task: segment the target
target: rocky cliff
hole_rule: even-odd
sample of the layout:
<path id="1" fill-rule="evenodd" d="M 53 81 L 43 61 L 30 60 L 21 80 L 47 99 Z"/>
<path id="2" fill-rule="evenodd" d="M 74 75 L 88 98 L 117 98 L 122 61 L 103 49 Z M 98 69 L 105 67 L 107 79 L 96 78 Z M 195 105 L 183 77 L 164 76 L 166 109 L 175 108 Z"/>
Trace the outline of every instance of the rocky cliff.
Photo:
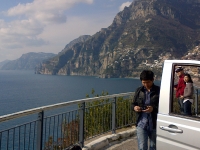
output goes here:
<path id="1" fill-rule="evenodd" d="M 11 60 L 6 60 L 1 62 L 0 63 L 0 69 L 7 63 Z"/>
<path id="2" fill-rule="evenodd" d="M 42 61 L 46 60 L 55 56 L 57 54 L 49 53 L 45 53 L 41 52 L 39 53 L 31 52 L 29 53 L 24 54 L 19 58 L 15 60 L 11 61 L 10 61 L 4 64 L 1 68 L 1 70 L 35 70 L 35 67 L 41 63 L 42 63 Z"/>
<path id="3" fill-rule="evenodd" d="M 120 77 L 137 76 L 137 72 L 146 67 L 150 67 L 155 71 L 162 67 L 162 61 L 165 59 L 179 59 L 189 52 L 187 51 L 200 43 L 199 31 L 200 27 L 200 0 L 134 0 L 132 4 L 117 14 L 112 23 L 108 28 L 104 28 L 83 42 L 79 42 L 68 47 L 57 56 L 41 64 L 37 69 L 37 73 L 43 74 L 62 75 L 85 75 L 105 77 Z M 155 64 L 152 66 L 146 64 L 148 64 Z"/>

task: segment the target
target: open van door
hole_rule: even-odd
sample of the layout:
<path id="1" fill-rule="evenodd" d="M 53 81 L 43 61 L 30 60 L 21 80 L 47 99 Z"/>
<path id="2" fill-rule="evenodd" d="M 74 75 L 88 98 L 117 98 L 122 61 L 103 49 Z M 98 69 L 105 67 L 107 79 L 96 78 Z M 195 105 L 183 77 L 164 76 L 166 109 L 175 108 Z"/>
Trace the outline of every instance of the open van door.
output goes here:
<path id="1" fill-rule="evenodd" d="M 200 61 L 188 60 L 165 60 L 163 68 L 161 83 L 160 95 L 159 104 L 159 110 L 157 120 L 157 150 L 200 150 L 200 116 L 198 110 L 199 106 L 198 101 L 198 97 L 196 92 L 200 86 Z M 176 77 L 175 70 L 176 66 L 182 66 L 184 69 L 184 71 L 190 74 L 193 80 L 195 89 L 194 97 L 196 96 L 192 105 L 192 110 L 193 116 L 185 116 L 180 113 L 179 108 L 178 101 L 175 97 L 174 85 L 176 81 Z"/>

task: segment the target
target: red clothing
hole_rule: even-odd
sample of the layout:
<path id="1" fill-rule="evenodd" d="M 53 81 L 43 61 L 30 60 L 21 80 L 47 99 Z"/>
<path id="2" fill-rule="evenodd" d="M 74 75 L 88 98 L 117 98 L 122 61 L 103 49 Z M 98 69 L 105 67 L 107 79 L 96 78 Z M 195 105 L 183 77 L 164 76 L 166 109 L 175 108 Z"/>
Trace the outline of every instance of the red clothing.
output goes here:
<path id="1" fill-rule="evenodd" d="M 179 76 L 179 79 L 178 84 L 176 90 L 176 97 L 178 98 L 182 95 L 184 95 L 184 89 L 186 85 L 184 81 L 184 74 L 183 74 Z"/>

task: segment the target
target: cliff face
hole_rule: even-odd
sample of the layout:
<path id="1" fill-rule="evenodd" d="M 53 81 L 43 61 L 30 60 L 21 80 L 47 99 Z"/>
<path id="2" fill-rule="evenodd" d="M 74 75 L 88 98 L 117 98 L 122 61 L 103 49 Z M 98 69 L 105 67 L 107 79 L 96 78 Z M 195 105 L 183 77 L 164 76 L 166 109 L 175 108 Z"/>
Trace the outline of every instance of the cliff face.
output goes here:
<path id="1" fill-rule="evenodd" d="M 35 70 L 35 66 L 39 64 L 40 62 L 41 64 L 43 60 L 46 60 L 55 56 L 55 54 L 51 53 L 37 53 L 32 52 L 24 54 L 19 58 L 15 60 L 11 61 L 10 61 L 4 64 L 1 68 L 1 70 Z"/>
<path id="2" fill-rule="evenodd" d="M 112 24 L 107 28 L 102 29 L 94 35 L 90 37 L 86 40 L 72 45 L 68 47 L 57 56 L 41 64 L 41 66 L 37 68 L 37 72 L 41 74 L 66 75 L 88 75 L 104 77 L 121 77 L 134 76 L 134 73 L 144 68 L 143 64 L 153 63 L 156 62 L 154 69 L 160 68 L 161 64 L 164 59 L 179 59 L 186 54 L 188 50 L 194 47 L 200 43 L 199 37 L 200 21 L 200 0 L 138 0 L 131 3 L 130 7 L 126 7 L 123 11 L 119 12 L 114 19 Z"/>

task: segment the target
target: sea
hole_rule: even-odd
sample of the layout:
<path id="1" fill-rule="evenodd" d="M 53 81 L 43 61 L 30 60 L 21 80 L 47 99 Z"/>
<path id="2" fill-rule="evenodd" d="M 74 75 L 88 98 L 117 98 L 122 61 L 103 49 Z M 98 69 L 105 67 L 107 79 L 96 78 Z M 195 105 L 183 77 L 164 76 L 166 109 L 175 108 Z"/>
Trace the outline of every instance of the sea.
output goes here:
<path id="1" fill-rule="evenodd" d="M 85 99 L 87 94 L 89 97 L 93 97 L 95 95 L 108 92 L 109 95 L 130 92 L 134 92 L 137 87 L 141 85 L 141 81 L 139 79 L 129 78 L 115 78 L 105 79 L 92 76 L 70 76 L 48 75 L 34 74 L 34 71 L 4 70 L 0 70 L 0 118 L 4 115 L 15 113 L 26 110 L 30 109 L 54 104 L 82 99 Z M 12 149 L 14 145 L 18 145 L 23 147 L 23 141 L 24 139 L 20 140 L 20 135 L 24 135 L 18 133 L 22 130 L 25 132 L 27 126 L 17 127 L 18 126 L 37 119 L 37 114 L 34 114 L 3 122 L 0 122 L 0 149 Z M 45 111 L 45 116 L 50 116 L 47 114 L 59 114 L 56 111 L 63 112 L 72 111 L 68 109 L 75 109 L 71 106 L 66 108 L 60 108 L 57 110 L 51 110 L 48 112 Z M 155 81 L 156 84 L 159 85 L 161 81 Z M 93 96 L 91 93 L 93 88 L 95 92 Z M 45 135 L 46 139 L 49 136 Z M 15 140 L 12 139 L 15 138 Z"/>
<path id="2" fill-rule="evenodd" d="M 86 98 L 87 93 L 91 97 L 95 96 L 91 94 L 93 88 L 96 94 L 101 95 L 102 92 L 108 92 L 108 94 L 116 94 L 130 92 L 134 92 L 137 87 L 141 85 L 140 79 L 128 78 L 111 78 L 107 79 L 90 76 L 69 76 L 51 75 L 47 75 L 35 74 L 34 71 L 8 70 L 0 70 L 0 116 L 34 108 L 53 104 L 70 101 Z M 160 85 L 160 80 L 156 81 L 155 80 L 155 84 Z"/>

